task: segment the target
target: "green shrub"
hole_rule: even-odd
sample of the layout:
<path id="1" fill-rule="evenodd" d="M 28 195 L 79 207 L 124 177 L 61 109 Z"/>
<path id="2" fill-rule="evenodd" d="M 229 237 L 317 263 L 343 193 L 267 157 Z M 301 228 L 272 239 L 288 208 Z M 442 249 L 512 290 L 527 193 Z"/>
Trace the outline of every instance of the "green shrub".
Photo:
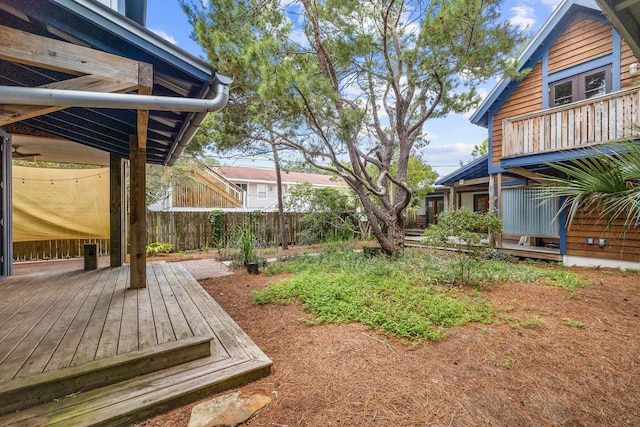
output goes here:
<path id="1" fill-rule="evenodd" d="M 159 254 L 160 253 L 171 253 L 173 250 L 173 245 L 169 243 L 165 243 L 153 242 L 146 246 L 146 254 L 150 256 Z"/>
<path id="2" fill-rule="evenodd" d="M 469 284 L 472 279 L 472 270 L 480 257 L 491 258 L 491 247 L 489 243 L 488 235 L 501 232 L 502 226 L 501 220 L 492 213 L 486 212 L 473 212 L 467 208 L 463 208 L 455 210 L 442 212 L 438 215 L 437 224 L 430 225 L 423 234 L 424 238 L 423 242 L 428 245 L 453 250 L 448 253 L 453 262 L 451 271 L 453 283 Z"/>

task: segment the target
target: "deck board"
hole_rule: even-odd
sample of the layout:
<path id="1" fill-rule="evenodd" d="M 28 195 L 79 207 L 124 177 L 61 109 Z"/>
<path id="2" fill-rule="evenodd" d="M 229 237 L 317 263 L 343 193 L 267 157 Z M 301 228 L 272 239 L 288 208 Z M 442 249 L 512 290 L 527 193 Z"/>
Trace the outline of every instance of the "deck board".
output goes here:
<path id="1" fill-rule="evenodd" d="M 82 286 L 89 277 L 86 275 L 77 275 L 75 279 L 75 284 L 80 286 L 73 296 L 73 292 L 74 286 L 69 287 L 70 298 L 68 299 L 69 303 L 67 306 L 60 305 L 59 310 L 61 310 L 60 314 L 48 329 L 45 335 L 38 344 L 39 352 L 34 350 L 32 354 L 22 365 L 16 376 L 17 377 L 24 377 L 43 372 L 50 359 L 62 340 L 66 332 L 72 323 L 83 303 L 89 294 L 91 289 L 87 286 Z"/>
<path id="2" fill-rule="evenodd" d="M 0 342 L 0 354 L 11 355 L 0 360 L 0 394 L 13 391 L 11 384 L 31 383 L 39 387 L 39 378 L 55 378 L 59 373 L 107 364 L 110 359 L 136 357 L 136 353 L 154 354 L 154 349 L 169 345 L 182 349 L 198 340 L 212 350 L 162 368 L 157 372 L 141 373 L 137 377 L 83 392 L 70 399 L 54 401 L 0 416 L 0 425 L 91 425 L 102 422 L 121 426 L 154 412 L 156 405 L 164 410 L 172 402 L 180 402 L 247 382 L 269 373 L 271 362 L 266 356 L 179 263 L 171 264 L 162 262 L 148 264 L 147 289 L 128 290 L 129 271 L 128 266 L 86 272 L 42 273 L 6 279 L 0 283 L 0 312 L 2 316 L 4 340 Z M 154 359 L 172 360 L 177 356 L 157 354 Z"/>

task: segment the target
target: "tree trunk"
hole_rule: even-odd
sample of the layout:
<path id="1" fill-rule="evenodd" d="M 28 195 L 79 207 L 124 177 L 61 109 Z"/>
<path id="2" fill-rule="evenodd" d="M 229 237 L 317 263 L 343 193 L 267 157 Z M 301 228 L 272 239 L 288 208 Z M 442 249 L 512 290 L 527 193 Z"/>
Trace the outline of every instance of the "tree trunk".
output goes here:
<path id="1" fill-rule="evenodd" d="M 276 174 L 277 188 L 278 208 L 279 214 L 279 222 L 281 233 L 281 243 L 283 251 L 288 249 L 288 234 L 286 226 L 286 221 L 284 211 L 282 188 L 281 170 L 279 160 L 276 144 L 272 143 L 271 145 L 274 159 L 275 170 Z"/>

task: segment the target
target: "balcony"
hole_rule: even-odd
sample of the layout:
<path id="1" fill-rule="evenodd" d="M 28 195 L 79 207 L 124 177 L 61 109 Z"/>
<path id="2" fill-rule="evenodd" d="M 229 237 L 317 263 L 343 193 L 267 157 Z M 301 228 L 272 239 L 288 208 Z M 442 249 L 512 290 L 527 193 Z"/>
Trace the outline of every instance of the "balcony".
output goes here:
<path id="1" fill-rule="evenodd" d="M 640 86 L 605 95 L 513 118 L 503 120 L 503 144 L 502 157 L 507 158 L 586 147 L 611 142 L 636 138 L 640 135 L 640 131 L 634 128 L 633 124 L 640 124 Z"/>

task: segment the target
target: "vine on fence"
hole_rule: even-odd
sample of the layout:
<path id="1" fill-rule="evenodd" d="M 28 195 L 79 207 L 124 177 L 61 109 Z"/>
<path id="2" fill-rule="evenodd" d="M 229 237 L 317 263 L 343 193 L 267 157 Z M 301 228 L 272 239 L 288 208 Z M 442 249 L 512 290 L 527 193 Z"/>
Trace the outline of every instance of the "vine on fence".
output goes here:
<path id="1" fill-rule="evenodd" d="M 224 238 L 225 226 L 224 222 L 225 216 L 225 212 L 221 210 L 214 210 L 210 213 L 209 218 L 212 228 L 212 242 L 214 246 L 219 250 L 222 244 Z"/>

